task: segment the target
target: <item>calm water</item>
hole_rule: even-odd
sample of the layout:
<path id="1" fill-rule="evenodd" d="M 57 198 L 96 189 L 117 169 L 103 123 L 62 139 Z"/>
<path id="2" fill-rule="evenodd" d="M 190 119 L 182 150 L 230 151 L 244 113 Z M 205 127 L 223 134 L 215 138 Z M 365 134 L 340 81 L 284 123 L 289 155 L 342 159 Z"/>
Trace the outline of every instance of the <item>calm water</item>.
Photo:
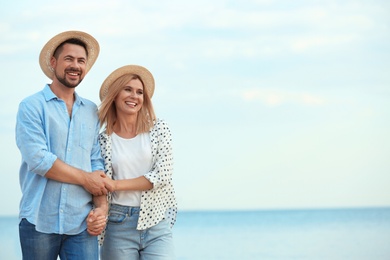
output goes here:
<path id="1" fill-rule="evenodd" d="M 241 260 L 246 259 L 344 259 L 390 260 L 390 208 L 376 209 L 348 209 L 326 210 L 251 211 L 211 212 L 180 212 L 174 231 L 177 260 L 198 260 L 227 259 Z M 10 260 L 21 259 L 18 237 L 17 222 L 17 217 L 0 217 L 0 227 L 3 232 L 0 235 L 0 260 Z"/>

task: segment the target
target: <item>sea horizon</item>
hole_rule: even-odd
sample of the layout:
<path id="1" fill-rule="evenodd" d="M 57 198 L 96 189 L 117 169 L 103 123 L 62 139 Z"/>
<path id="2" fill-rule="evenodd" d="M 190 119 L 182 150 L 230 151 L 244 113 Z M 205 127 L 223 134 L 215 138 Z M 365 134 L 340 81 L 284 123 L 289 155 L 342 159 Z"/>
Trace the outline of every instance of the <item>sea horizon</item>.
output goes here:
<path id="1" fill-rule="evenodd" d="M 218 259 L 323 259 L 386 260 L 390 259 L 390 207 L 353 207 L 344 208 L 338 207 L 334 208 L 273 209 L 217 210 L 182 210 L 178 212 L 178 218 L 173 230 L 177 260 Z M 18 232 L 18 216 L 12 215 L 0 216 L 0 228 L 4 231 L 0 235 L 0 259 L 14 260 L 21 259 Z"/>
<path id="2" fill-rule="evenodd" d="M 325 207 L 327 206 L 316 207 L 310 206 L 312 207 L 286 207 L 264 208 L 221 208 L 217 209 L 209 208 L 195 208 L 193 209 L 189 208 L 181 209 L 179 208 L 178 212 L 246 212 L 269 211 L 290 211 L 321 210 L 348 210 L 381 209 L 390 209 L 390 205 L 377 205 L 373 206 L 367 205 L 369 206 L 331 206 Z M 0 213 L 0 217 L 13 217 L 18 216 L 18 213 L 12 214 L 6 214 Z"/>

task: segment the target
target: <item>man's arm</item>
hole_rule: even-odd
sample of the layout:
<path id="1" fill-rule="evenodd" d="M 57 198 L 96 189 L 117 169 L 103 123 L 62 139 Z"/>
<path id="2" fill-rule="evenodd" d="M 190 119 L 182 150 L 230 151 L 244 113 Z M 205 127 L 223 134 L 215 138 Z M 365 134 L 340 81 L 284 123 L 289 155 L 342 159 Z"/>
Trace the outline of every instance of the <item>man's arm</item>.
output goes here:
<path id="1" fill-rule="evenodd" d="M 71 166 L 65 163 L 58 159 L 56 159 L 53 165 L 49 170 L 44 176 L 44 177 L 55 180 L 61 182 L 69 183 L 83 186 L 87 191 L 96 196 L 107 194 L 108 191 L 111 191 L 111 187 L 106 187 L 106 183 L 103 181 L 106 176 L 103 171 L 96 171 L 89 173 Z"/>

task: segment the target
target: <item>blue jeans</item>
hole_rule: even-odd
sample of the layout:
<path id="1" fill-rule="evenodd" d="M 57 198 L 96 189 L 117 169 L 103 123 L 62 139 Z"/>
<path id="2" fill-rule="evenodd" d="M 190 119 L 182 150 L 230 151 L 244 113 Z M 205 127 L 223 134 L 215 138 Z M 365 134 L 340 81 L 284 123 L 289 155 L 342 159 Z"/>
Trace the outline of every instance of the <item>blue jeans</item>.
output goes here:
<path id="1" fill-rule="evenodd" d="M 19 233 L 22 252 L 23 260 L 56 260 L 59 255 L 60 259 L 71 260 L 98 260 L 98 247 L 97 238 L 88 234 L 86 230 L 79 234 L 74 235 L 47 234 L 36 231 L 35 226 L 25 219 L 22 219 L 19 225 Z"/>
<path id="2" fill-rule="evenodd" d="M 169 222 L 164 219 L 156 225 L 145 230 L 136 230 L 140 209 L 139 207 L 129 207 L 113 204 L 110 209 L 104 242 L 100 250 L 102 260 L 119 260 L 123 259 L 142 260 L 169 260 L 174 259 L 174 251 L 172 233 Z"/>

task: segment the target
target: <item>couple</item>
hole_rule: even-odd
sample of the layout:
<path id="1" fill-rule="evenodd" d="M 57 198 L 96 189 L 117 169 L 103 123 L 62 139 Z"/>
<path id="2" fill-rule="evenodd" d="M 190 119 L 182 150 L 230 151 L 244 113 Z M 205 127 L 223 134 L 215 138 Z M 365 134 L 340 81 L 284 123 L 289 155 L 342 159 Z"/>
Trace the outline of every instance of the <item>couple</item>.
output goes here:
<path id="1" fill-rule="evenodd" d="M 24 99 L 19 106 L 16 125 L 16 143 L 21 153 L 20 182 L 21 192 L 19 233 L 23 259 L 66 259 L 99 260 L 98 235 L 101 246 L 100 259 L 173 259 L 172 227 L 175 221 L 177 208 L 172 181 L 172 160 L 171 133 L 165 121 L 156 118 L 151 101 L 154 90 L 154 79 L 151 73 L 143 67 L 135 65 L 124 66 L 111 73 L 102 84 L 100 91 L 101 104 L 99 108 L 92 102 L 77 95 L 75 89 L 93 65 L 99 54 L 99 44 L 91 35 L 78 31 L 67 31 L 54 36 L 43 48 L 40 55 L 40 65 L 43 71 L 52 81 L 41 91 Z M 105 130 L 99 135 L 101 127 Z"/>

